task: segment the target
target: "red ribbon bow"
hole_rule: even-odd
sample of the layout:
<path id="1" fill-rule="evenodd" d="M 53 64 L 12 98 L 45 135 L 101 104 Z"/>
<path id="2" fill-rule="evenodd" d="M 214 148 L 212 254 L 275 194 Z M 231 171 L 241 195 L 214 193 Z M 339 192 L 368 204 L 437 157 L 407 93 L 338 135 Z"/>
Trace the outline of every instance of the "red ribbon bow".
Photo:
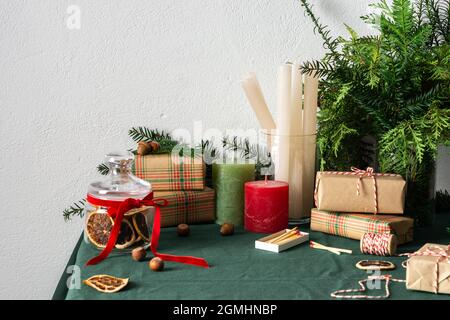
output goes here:
<path id="1" fill-rule="evenodd" d="M 153 199 L 153 192 L 151 192 L 142 200 L 138 199 L 128 198 L 122 201 L 106 200 L 100 199 L 87 195 L 87 201 L 93 205 L 98 206 L 107 207 L 108 215 L 114 218 L 114 224 L 107 245 L 99 255 L 89 260 L 85 265 L 94 265 L 104 260 L 110 253 L 115 246 L 123 218 L 125 213 L 135 208 L 139 208 L 142 206 L 155 206 L 155 212 L 150 247 L 150 248 L 155 257 L 158 257 L 165 261 L 170 261 L 193 265 L 208 268 L 209 266 L 206 259 L 189 256 L 179 256 L 167 254 L 162 254 L 157 252 L 160 235 L 161 215 L 160 210 L 160 206 L 168 206 L 168 201 L 164 199 Z"/>

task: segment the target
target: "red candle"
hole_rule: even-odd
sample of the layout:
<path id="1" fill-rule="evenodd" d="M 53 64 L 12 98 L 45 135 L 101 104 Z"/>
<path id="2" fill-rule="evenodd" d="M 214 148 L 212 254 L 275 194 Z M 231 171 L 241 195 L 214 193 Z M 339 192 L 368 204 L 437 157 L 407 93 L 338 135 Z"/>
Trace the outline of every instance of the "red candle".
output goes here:
<path id="1" fill-rule="evenodd" d="M 267 233 L 274 233 L 286 228 L 288 226 L 289 212 L 289 187 L 288 183 L 280 181 L 269 181 L 254 181 L 245 183 L 245 229 L 250 232 Z"/>

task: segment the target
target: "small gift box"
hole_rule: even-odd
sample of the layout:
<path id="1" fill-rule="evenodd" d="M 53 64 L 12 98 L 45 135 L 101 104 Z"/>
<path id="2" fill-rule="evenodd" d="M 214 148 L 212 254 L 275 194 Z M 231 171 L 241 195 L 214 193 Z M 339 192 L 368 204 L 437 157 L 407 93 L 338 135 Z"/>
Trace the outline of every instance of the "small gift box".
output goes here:
<path id="1" fill-rule="evenodd" d="M 428 243 L 423 246 L 416 252 L 409 255 L 411 257 L 407 260 L 406 283 L 407 289 L 437 293 L 443 293 L 450 294 L 450 245 L 441 245 Z"/>
<path id="2" fill-rule="evenodd" d="M 413 229 L 414 219 L 402 216 L 362 214 L 326 212 L 328 211 L 319 210 L 315 208 L 311 210 L 311 230 L 340 236 L 357 240 L 360 240 L 364 233 L 386 233 L 395 234 L 398 239 L 398 244 L 402 244 L 413 240 Z"/>
<path id="3" fill-rule="evenodd" d="M 309 233 L 298 231 L 294 234 L 291 229 L 285 229 L 278 232 L 262 238 L 255 241 L 255 248 L 278 253 L 285 250 L 309 240 Z"/>
<path id="4" fill-rule="evenodd" d="M 343 212 L 373 213 L 392 214 L 403 214 L 406 189 L 406 183 L 402 176 L 396 174 L 374 173 L 372 168 L 369 168 L 365 171 L 353 168 L 351 172 L 335 172 L 331 171 L 317 172 L 316 179 L 316 183 L 314 195 L 316 207 L 320 210 Z"/>
<path id="5" fill-rule="evenodd" d="M 212 222 L 216 219 L 215 210 L 215 193 L 213 189 L 207 188 L 201 191 L 162 191 L 154 192 L 154 198 L 162 198 L 168 201 L 168 205 L 160 208 L 161 212 L 161 226 L 163 227 L 176 226 L 181 223 L 193 224 L 198 223 Z"/>
<path id="6" fill-rule="evenodd" d="M 151 183 L 153 190 L 158 191 L 181 190 L 203 190 L 205 186 L 204 182 L 205 172 L 205 165 L 202 156 L 180 156 L 168 153 L 163 154 L 154 154 L 142 156 L 138 155 L 136 156 L 133 169 L 136 176 Z"/>

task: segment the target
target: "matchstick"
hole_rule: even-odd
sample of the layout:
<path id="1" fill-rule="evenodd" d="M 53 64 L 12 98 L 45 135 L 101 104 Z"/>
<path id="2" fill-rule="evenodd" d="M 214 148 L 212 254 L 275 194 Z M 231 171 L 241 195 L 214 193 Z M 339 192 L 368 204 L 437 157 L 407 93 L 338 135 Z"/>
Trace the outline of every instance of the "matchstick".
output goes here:
<path id="1" fill-rule="evenodd" d="M 334 253 L 338 255 L 339 255 L 342 253 L 352 254 L 352 250 L 337 248 L 333 247 L 329 247 L 313 241 L 310 241 L 310 247 L 312 248 L 326 250 Z"/>
<path id="2" fill-rule="evenodd" d="M 280 241 L 275 242 L 275 244 L 280 245 L 282 245 L 295 239 L 297 239 L 301 237 L 301 234 L 300 233 L 296 233 Z"/>
<path id="3" fill-rule="evenodd" d="M 272 243 L 280 241 L 285 238 L 295 233 L 298 229 L 298 227 L 294 227 L 296 228 L 291 229 L 280 235 L 274 238 L 267 241 L 267 243 Z"/>

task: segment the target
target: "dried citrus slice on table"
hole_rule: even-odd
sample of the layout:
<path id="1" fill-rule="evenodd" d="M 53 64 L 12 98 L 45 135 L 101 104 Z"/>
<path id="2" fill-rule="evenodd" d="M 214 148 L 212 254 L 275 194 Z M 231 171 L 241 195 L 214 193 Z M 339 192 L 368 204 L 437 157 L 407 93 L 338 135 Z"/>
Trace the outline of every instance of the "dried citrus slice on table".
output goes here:
<path id="1" fill-rule="evenodd" d="M 150 234 L 146 216 L 143 212 L 139 212 L 134 215 L 132 219 L 133 219 L 133 225 L 136 231 L 141 238 L 145 241 L 149 242 L 150 240 Z"/>
<path id="2" fill-rule="evenodd" d="M 130 222 L 128 220 L 124 219 L 121 224 L 121 226 L 117 239 L 115 247 L 119 249 L 123 249 L 127 248 L 133 244 L 136 240 L 136 236 L 132 226 Z"/>
<path id="3" fill-rule="evenodd" d="M 129 278 L 120 278 L 108 275 L 94 275 L 88 279 L 83 281 L 83 283 L 101 292 L 108 293 L 112 293 L 117 292 L 123 288 L 128 284 Z"/>
<path id="4" fill-rule="evenodd" d="M 88 238 L 94 245 L 101 248 L 105 247 L 109 239 L 112 227 L 113 227 L 113 222 L 112 218 L 108 216 L 108 214 L 95 211 L 90 213 L 87 219 L 86 224 L 85 231 Z"/>

